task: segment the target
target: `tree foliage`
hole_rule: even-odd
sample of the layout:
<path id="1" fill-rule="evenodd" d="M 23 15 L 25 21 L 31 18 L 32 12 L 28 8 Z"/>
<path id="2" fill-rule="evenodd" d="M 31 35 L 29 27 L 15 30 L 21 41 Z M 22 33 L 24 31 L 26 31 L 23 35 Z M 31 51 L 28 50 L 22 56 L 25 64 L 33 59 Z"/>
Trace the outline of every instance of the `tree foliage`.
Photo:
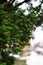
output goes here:
<path id="1" fill-rule="evenodd" d="M 29 42 L 30 38 L 32 37 L 32 31 L 34 29 L 34 26 L 38 26 L 41 25 L 43 23 L 43 9 L 41 9 L 41 6 L 43 2 L 41 1 L 41 4 L 35 8 L 33 8 L 33 6 L 32 5 L 30 6 L 30 10 L 28 10 L 31 13 L 27 15 L 24 14 L 25 10 L 23 10 L 17 7 L 21 5 L 25 2 L 26 3 L 28 2 L 28 0 L 26 1 L 26 0 L 20 3 L 15 3 L 15 6 L 13 6 L 13 4 L 15 2 L 15 0 L 10 0 L 8 3 L 7 1 L 6 2 L 3 0 L 5 2 L 1 3 L 2 0 L 0 0 L 0 55 L 2 55 L 2 59 L 0 61 L 4 63 L 4 65 L 5 65 L 6 62 L 6 65 L 9 65 L 10 64 L 10 65 L 13 64 L 14 58 L 13 57 L 9 57 L 9 54 L 10 52 L 14 52 L 15 53 L 19 52 L 25 46 L 26 43 Z M 10 64 L 10 62 L 12 58 L 12 61 L 11 64 Z M 40 10 L 41 10 L 41 13 L 40 13 Z M 7 48 L 8 50 L 6 50 Z M 9 61 L 7 61 L 9 59 Z M 8 54 L 6 55 L 6 54 Z M 29 0 L 30 1 L 30 0 Z M 39 14 L 40 13 L 40 14 Z M 1 64 L 1 63 L 0 64 Z"/>

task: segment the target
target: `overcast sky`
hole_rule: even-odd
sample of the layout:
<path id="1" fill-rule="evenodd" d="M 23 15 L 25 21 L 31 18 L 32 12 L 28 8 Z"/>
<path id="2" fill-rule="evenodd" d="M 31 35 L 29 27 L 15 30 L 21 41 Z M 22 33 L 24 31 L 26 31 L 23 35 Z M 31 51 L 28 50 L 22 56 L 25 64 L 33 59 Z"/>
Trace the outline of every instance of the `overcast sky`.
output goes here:
<path id="1" fill-rule="evenodd" d="M 29 5 L 25 3 L 24 3 L 20 6 L 18 7 L 26 10 L 25 14 L 27 15 L 29 13 L 27 9 L 26 11 L 27 7 L 29 7 Z M 42 0 L 38 0 L 34 1 L 36 0 L 31 0 L 30 2 L 33 6 L 34 7 L 38 6 L 39 4 L 40 6 L 40 1 Z M 25 0 L 15 0 L 19 2 L 18 3 L 23 1 Z M 42 10 L 43 8 L 43 3 L 42 5 Z M 15 4 L 14 2 L 13 5 Z M 9 1 L 10 0 L 8 0 L 8 1 Z"/>
<path id="2" fill-rule="evenodd" d="M 40 1 L 42 0 L 36 0 L 38 1 L 32 0 L 31 0 L 30 4 L 31 2 L 34 8 L 35 7 L 39 5 L 40 5 Z M 19 8 L 26 9 L 28 9 L 26 8 L 30 6 L 29 5 L 25 3 L 20 6 L 19 7 Z M 23 0 L 16 0 L 19 2 L 25 1 Z M 26 14 L 30 13 L 26 10 L 25 14 Z M 42 7 L 43 9 L 43 5 L 42 3 Z"/>
<path id="3" fill-rule="evenodd" d="M 34 1 L 35 0 L 31 0 L 30 4 L 31 2 L 34 8 L 35 7 L 39 5 L 40 4 L 40 0 Z M 28 6 L 25 2 L 24 4 L 19 7 L 22 7 L 22 9 L 26 9 L 27 5 Z M 18 2 L 22 2 L 24 0 L 18 0 Z"/>

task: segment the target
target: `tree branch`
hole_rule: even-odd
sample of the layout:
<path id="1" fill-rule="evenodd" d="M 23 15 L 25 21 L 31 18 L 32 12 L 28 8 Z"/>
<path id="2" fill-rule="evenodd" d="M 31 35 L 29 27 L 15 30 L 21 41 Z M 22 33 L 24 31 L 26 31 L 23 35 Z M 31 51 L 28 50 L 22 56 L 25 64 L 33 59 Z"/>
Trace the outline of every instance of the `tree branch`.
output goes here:
<path id="1" fill-rule="evenodd" d="M 17 5 L 14 6 L 17 7 L 23 4 L 23 3 L 27 3 L 31 1 L 32 0 L 26 0 L 22 1 L 22 2 L 17 4 Z"/>
<path id="2" fill-rule="evenodd" d="M 17 7 L 23 4 L 24 3 L 26 2 L 24 1 L 20 3 L 19 3 L 16 5 L 14 6 Z"/>

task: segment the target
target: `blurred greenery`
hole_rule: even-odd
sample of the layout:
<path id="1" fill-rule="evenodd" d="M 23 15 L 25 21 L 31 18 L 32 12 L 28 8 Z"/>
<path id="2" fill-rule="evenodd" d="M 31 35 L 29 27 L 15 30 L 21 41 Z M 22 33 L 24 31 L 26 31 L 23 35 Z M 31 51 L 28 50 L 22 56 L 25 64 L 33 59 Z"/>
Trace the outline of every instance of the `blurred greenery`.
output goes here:
<path id="1" fill-rule="evenodd" d="M 9 57 L 9 55 L 10 53 L 17 53 L 22 50 L 25 45 L 28 43 L 29 44 L 29 41 L 32 38 L 32 30 L 34 30 L 35 27 L 34 26 L 38 26 L 41 25 L 43 23 L 43 9 L 41 9 L 41 5 L 43 2 L 41 2 L 41 4 L 35 8 L 33 7 L 32 4 L 30 5 L 30 10 L 28 10 L 30 13 L 27 15 L 24 14 L 25 10 L 22 10 L 21 8 L 18 8 L 18 6 L 14 6 L 8 2 L 8 3 L 3 3 L 3 4 L 0 4 L 0 54 L 2 56 L 2 59 L 0 60 L 1 61 L 0 65 L 12 65 L 14 62 L 15 58 L 12 57 Z M 40 13 L 40 10 L 41 10 L 41 13 Z M 16 4 L 15 4 L 16 5 Z M 39 13 L 40 13 L 40 14 Z"/>
<path id="2" fill-rule="evenodd" d="M 1 63 L 0 65 L 6 65 L 6 63 Z"/>

